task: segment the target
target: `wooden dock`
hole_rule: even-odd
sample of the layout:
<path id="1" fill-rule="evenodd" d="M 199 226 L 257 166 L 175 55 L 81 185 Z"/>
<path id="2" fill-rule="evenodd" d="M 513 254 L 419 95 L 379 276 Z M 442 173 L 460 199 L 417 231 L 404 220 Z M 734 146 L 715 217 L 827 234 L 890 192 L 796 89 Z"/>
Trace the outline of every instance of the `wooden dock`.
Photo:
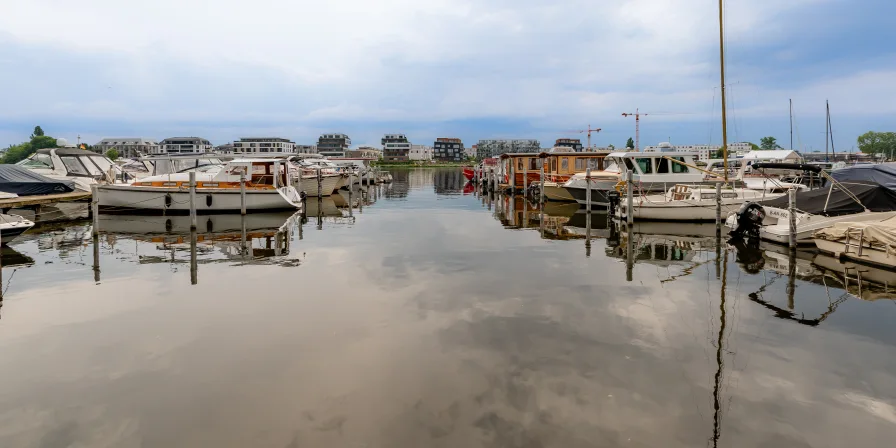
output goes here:
<path id="1" fill-rule="evenodd" d="M 36 218 L 40 216 L 42 206 L 66 202 L 70 202 L 89 201 L 93 195 L 89 192 L 76 191 L 67 193 L 44 195 L 28 196 L 6 199 L 0 199 L 0 211 L 5 214 L 11 209 L 30 209 L 34 211 Z"/>

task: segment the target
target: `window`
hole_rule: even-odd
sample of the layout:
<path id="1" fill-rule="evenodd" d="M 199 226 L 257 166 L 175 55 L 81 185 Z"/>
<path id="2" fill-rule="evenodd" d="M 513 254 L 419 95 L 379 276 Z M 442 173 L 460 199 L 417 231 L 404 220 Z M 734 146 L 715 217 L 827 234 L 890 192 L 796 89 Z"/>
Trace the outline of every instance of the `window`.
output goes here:
<path id="1" fill-rule="evenodd" d="M 659 174 L 666 174 L 670 172 L 669 169 L 669 160 L 663 158 L 661 159 L 657 159 L 657 168 L 656 172 Z"/>
<path id="2" fill-rule="evenodd" d="M 523 161 L 520 157 L 520 159 L 517 159 L 517 170 L 520 172 L 524 171 L 523 170 Z"/>
<path id="3" fill-rule="evenodd" d="M 671 172 L 676 174 L 681 173 L 689 173 L 689 168 L 686 166 L 679 163 L 670 162 L 671 164 Z M 680 162 L 684 162 L 683 158 L 679 157 L 673 157 L 673 159 Z"/>
<path id="4" fill-rule="evenodd" d="M 101 156 L 90 156 L 89 158 L 98 166 L 100 170 L 104 173 L 108 172 L 109 168 L 112 167 L 112 163 L 106 158 Z"/>
<path id="5" fill-rule="evenodd" d="M 556 172 L 557 170 L 557 159 L 554 157 L 553 156 L 550 160 L 550 171 L 552 172 Z"/>
<path id="6" fill-rule="evenodd" d="M 564 172 L 568 172 L 569 167 L 568 158 L 564 157 L 560 159 L 561 161 L 561 166 L 560 171 L 566 173 Z"/>
<path id="7" fill-rule="evenodd" d="M 575 163 L 575 170 L 578 172 L 585 171 L 587 167 L 588 168 L 587 164 L 588 160 L 584 158 L 576 158 Z"/>
<path id="8" fill-rule="evenodd" d="M 52 157 L 48 154 L 36 154 L 32 157 L 24 160 L 18 163 L 18 165 L 29 167 L 38 168 L 53 168 Z"/>
<path id="9" fill-rule="evenodd" d="M 652 158 L 636 158 L 636 162 L 642 174 L 653 174 Z"/>
<path id="10" fill-rule="evenodd" d="M 76 157 L 72 156 L 64 156 L 60 157 L 68 172 L 78 175 L 82 175 L 87 176 L 91 174 L 87 170 Z"/>
<path id="11" fill-rule="evenodd" d="M 540 170 L 540 162 L 539 164 L 540 159 L 534 158 L 529 158 L 529 170 L 531 171 L 536 170 Z"/>

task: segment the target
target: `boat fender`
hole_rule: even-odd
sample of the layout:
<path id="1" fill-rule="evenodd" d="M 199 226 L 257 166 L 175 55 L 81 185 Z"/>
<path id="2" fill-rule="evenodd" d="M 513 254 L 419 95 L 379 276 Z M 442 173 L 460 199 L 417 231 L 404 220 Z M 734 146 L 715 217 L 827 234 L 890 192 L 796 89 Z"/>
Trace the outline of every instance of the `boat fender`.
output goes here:
<path id="1" fill-rule="evenodd" d="M 165 208 L 170 208 L 170 207 L 172 203 L 172 197 L 170 193 L 167 193 L 165 196 Z"/>
<path id="2" fill-rule="evenodd" d="M 213 206 L 212 205 L 213 199 L 211 194 L 208 194 L 206 197 L 206 205 L 209 207 Z"/>
<path id="3" fill-rule="evenodd" d="M 173 226 L 172 223 L 171 219 L 166 219 L 165 226 L 166 233 L 167 232 L 171 232 Z"/>
<path id="4" fill-rule="evenodd" d="M 206 223 L 206 229 L 207 233 L 213 233 L 213 223 L 211 219 L 209 218 Z"/>

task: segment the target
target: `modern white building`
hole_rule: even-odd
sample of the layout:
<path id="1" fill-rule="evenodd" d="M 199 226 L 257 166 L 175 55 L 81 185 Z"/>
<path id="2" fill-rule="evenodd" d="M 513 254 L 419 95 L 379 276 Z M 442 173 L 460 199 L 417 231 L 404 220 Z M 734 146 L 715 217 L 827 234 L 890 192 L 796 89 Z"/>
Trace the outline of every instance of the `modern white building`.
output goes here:
<path id="1" fill-rule="evenodd" d="M 103 154 L 112 149 L 116 149 L 121 157 L 128 158 L 134 158 L 143 155 L 156 154 L 159 150 L 159 143 L 151 139 L 139 138 L 105 138 L 93 145 L 93 150 Z"/>
<path id="2" fill-rule="evenodd" d="M 667 142 L 663 142 L 655 146 L 647 146 L 642 150 L 645 152 L 656 152 L 669 151 L 671 147 L 672 150 L 680 152 L 690 152 L 698 154 L 698 160 L 707 160 L 713 158 L 714 154 L 722 149 L 721 145 L 672 145 Z M 738 143 L 729 143 L 728 148 L 729 157 L 741 156 L 752 150 L 751 143 L 740 142 Z"/>
<path id="3" fill-rule="evenodd" d="M 160 142 L 157 154 L 200 154 L 210 152 L 214 146 L 206 139 L 197 137 L 173 137 L 164 139 Z"/>
<path id="4" fill-rule="evenodd" d="M 317 154 L 318 149 L 316 145 L 301 145 L 295 144 L 295 152 L 298 154 Z"/>
<path id="5" fill-rule="evenodd" d="M 412 145 L 408 153 L 408 159 L 411 161 L 423 161 L 428 162 L 433 160 L 433 147 L 424 145 Z"/>
<path id="6" fill-rule="evenodd" d="M 232 150 L 233 154 L 252 154 L 267 153 L 290 154 L 294 154 L 296 145 L 288 139 L 276 137 L 248 137 L 232 142 Z"/>
<path id="7" fill-rule="evenodd" d="M 381 141 L 384 159 L 386 161 L 406 161 L 410 160 L 410 152 L 412 145 L 405 134 L 385 134 Z"/>

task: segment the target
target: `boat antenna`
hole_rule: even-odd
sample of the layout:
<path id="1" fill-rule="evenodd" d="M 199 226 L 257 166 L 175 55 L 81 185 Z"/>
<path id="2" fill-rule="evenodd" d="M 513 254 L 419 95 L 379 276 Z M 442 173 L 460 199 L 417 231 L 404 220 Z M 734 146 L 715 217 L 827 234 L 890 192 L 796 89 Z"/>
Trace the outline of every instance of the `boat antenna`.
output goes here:
<path id="1" fill-rule="evenodd" d="M 723 23 L 724 19 L 723 8 L 723 0 L 719 0 L 719 14 L 720 48 L 720 67 L 721 89 L 722 134 L 722 148 L 724 177 L 725 183 L 728 183 L 728 172 L 727 123 L 726 100 L 725 73 L 724 50 L 724 36 Z"/>
<path id="2" fill-rule="evenodd" d="M 835 152 L 833 135 L 831 119 L 829 103 L 826 99 L 827 119 L 827 124 L 828 132 L 830 139 L 832 158 L 836 159 Z M 828 137 L 826 134 L 826 139 Z"/>
<path id="3" fill-rule="evenodd" d="M 826 123 L 825 136 L 826 140 L 825 145 L 825 160 L 826 162 L 830 161 L 828 156 L 829 130 L 830 121 L 829 112 L 829 104 L 826 99 Z"/>

